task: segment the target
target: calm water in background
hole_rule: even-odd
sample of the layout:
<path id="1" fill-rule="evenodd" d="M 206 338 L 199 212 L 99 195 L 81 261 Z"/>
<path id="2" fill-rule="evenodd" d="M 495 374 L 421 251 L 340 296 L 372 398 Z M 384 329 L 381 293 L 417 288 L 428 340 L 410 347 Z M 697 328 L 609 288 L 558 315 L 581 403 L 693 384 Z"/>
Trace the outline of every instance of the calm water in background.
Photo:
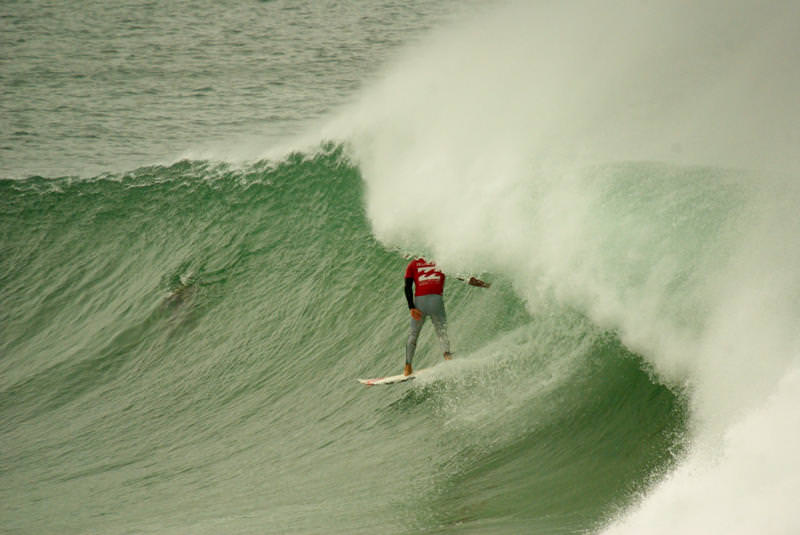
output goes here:
<path id="1" fill-rule="evenodd" d="M 69 175 L 90 176 L 173 160 L 193 151 L 241 152 L 243 143 L 249 149 L 244 155 L 254 158 L 269 145 L 300 133 L 304 126 L 346 101 L 381 65 L 393 51 L 457 10 L 468 8 L 461 2 L 255 2 L 11 2 L 3 2 L 0 77 L 3 92 L 0 102 L 0 176 L 14 178 L 35 175 L 51 177 Z"/>

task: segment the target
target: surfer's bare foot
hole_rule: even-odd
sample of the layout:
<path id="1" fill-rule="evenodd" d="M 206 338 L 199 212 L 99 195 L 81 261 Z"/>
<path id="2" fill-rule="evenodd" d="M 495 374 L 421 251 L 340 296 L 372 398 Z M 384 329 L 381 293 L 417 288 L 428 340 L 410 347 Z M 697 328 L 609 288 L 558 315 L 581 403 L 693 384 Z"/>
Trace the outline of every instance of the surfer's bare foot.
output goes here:
<path id="1" fill-rule="evenodd" d="M 404 376 L 408 376 L 412 374 L 413 373 L 411 364 L 406 363 L 404 368 L 404 372 L 403 374 Z"/>
<path id="2" fill-rule="evenodd" d="M 452 354 L 449 352 L 445 352 L 444 355 L 444 360 L 452 360 Z"/>

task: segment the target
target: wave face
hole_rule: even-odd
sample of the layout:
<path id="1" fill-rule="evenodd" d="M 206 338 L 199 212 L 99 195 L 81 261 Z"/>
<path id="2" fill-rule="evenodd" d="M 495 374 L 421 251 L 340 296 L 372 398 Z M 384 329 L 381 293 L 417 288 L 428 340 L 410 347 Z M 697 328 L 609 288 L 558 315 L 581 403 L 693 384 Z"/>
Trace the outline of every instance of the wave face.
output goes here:
<path id="1" fill-rule="evenodd" d="M 264 162 L 242 169 L 203 162 L 186 162 L 84 181 L 67 179 L 3 181 L 2 354 L 3 517 L 6 528 L 23 532 L 183 533 L 366 532 L 406 533 L 432 529 L 447 532 L 579 531 L 595 526 L 671 465 L 681 447 L 686 421 L 683 399 L 653 380 L 613 332 L 600 328 L 580 312 L 549 301 L 526 307 L 508 278 L 497 274 L 489 291 L 449 281 L 446 297 L 457 360 L 436 367 L 432 378 L 394 387 L 366 389 L 354 379 L 400 371 L 408 317 L 402 292 L 403 255 L 376 242 L 365 215 L 362 178 L 337 147 L 329 146 L 312 155 L 294 154 L 281 163 Z M 423 332 L 416 361 L 419 367 L 440 364 L 431 327 Z"/>

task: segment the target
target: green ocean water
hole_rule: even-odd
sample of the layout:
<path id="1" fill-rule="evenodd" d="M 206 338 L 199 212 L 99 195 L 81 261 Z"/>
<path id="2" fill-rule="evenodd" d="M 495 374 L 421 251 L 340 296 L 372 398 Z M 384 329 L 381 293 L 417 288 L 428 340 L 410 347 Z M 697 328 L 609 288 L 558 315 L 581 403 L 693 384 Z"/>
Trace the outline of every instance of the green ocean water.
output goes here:
<path id="1" fill-rule="evenodd" d="M 795 3 L 622 4 L 510 2 L 136 2 L 115 3 L 5 2 L 1 9 L 0 128 L 0 533 L 193 533 L 793 534 L 800 525 L 794 502 L 800 491 L 800 356 L 796 327 L 800 316 L 800 193 L 796 152 L 799 80 L 793 70 L 800 17 Z M 434 258 L 449 276 L 445 296 L 455 360 L 443 363 L 431 326 L 424 328 L 414 366 L 434 368 L 429 377 L 390 387 L 364 387 L 355 379 L 400 373 L 409 321 L 402 281 L 408 254 Z M 490 289 L 469 287 L 456 279 L 473 274 L 493 283 Z"/>
<path id="2" fill-rule="evenodd" d="M 28 179 L 2 182 L 3 214 L 3 351 L 4 523 L 11 532 L 350 532 L 489 531 L 572 532 L 592 527 L 675 460 L 685 422 L 685 403 L 642 371 L 640 359 L 577 312 L 556 307 L 531 314 L 501 276 L 487 292 L 452 281 L 446 291 L 457 361 L 435 367 L 435 379 L 389 388 L 365 388 L 354 379 L 401 370 L 407 321 L 402 291 L 403 255 L 377 244 L 365 219 L 360 174 L 334 150 L 240 170 L 198 162 L 140 169 L 130 174 L 85 181 Z M 418 353 L 418 367 L 440 364 L 435 342 L 427 331 Z"/>

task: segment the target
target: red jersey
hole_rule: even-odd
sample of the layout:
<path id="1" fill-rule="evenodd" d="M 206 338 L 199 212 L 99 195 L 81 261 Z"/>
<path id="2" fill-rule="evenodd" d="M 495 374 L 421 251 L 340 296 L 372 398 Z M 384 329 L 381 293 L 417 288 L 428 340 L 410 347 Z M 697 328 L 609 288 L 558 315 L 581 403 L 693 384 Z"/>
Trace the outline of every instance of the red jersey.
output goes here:
<path id="1" fill-rule="evenodd" d="M 405 278 L 413 278 L 415 286 L 415 296 L 420 296 L 434 294 L 442 295 L 444 289 L 445 275 L 436 266 L 434 262 L 428 262 L 422 258 L 416 258 L 409 263 L 406 270 Z"/>

